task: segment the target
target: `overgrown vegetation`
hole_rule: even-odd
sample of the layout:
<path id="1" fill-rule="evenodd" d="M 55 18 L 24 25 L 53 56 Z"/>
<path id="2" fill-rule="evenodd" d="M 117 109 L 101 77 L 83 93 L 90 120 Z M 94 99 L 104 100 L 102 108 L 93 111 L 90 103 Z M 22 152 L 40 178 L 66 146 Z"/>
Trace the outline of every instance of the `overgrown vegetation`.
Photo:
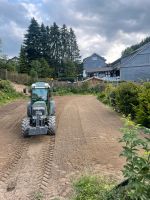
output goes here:
<path id="1" fill-rule="evenodd" d="M 109 196 L 108 193 L 109 192 L 111 191 L 114 185 L 115 184 L 111 181 L 103 177 L 91 176 L 83 176 L 77 180 L 73 185 L 75 193 L 73 198 L 71 199 L 74 200 L 107 200 L 108 196 Z"/>
<path id="2" fill-rule="evenodd" d="M 91 87 L 90 86 L 88 83 L 89 82 L 85 82 L 79 85 L 81 86 L 76 85 L 78 84 L 71 84 L 71 82 L 69 86 L 69 84 L 65 86 L 62 86 L 54 88 L 54 94 L 57 95 L 64 95 L 79 94 L 83 94 L 81 95 L 88 94 L 95 94 L 93 95 L 97 94 L 103 90 L 104 86 L 105 85 L 99 85 Z"/>
<path id="3" fill-rule="evenodd" d="M 16 92 L 13 87 L 9 81 L 3 80 L 0 79 L 0 105 L 6 103 L 15 99 L 23 97 L 23 94 Z"/>
<path id="4" fill-rule="evenodd" d="M 150 129 L 145 128 L 143 136 L 142 134 L 141 136 L 141 128 L 132 121 L 131 121 L 129 117 L 125 120 L 125 126 L 120 130 L 123 132 L 123 136 L 120 140 L 121 143 L 123 143 L 123 150 L 121 154 L 121 156 L 125 157 L 126 159 L 126 164 L 124 165 L 123 172 L 124 177 L 126 180 L 124 183 L 119 185 L 113 189 L 110 193 L 108 200 L 145 200 L 149 199 L 150 195 L 150 141 Z"/>
<path id="5" fill-rule="evenodd" d="M 92 176 L 88 176 L 82 177 L 73 184 L 75 193 L 73 199 L 74 200 L 145 200 L 149 199 L 150 195 L 150 186 L 149 188 L 150 182 L 150 138 L 149 140 L 150 130 L 145 128 L 145 135 L 141 137 L 141 131 L 139 126 L 134 124 L 128 117 L 125 123 L 124 128 L 122 128 L 123 136 L 120 142 L 123 143 L 123 150 L 121 156 L 126 157 L 126 164 L 124 165 L 123 174 L 126 181 L 114 187 L 114 183 L 106 178 L 104 179 L 97 177 Z"/>
<path id="6" fill-rule="evenodd" d="M 110 105 L 111 106 L 118 112 L 120 112 L 126 116 L 130 115 L 132 120 L 142 125 L 143 126 L 150 128 L 150 82 L 149 82 L 139 85 L 135 83 L 129 82 L 124 82 L 117 85 L 119 86 L 114 86 L 110 84 L 107 85 L 103 92 L 99 93 L 98 95 L 98 99 L 105 103 Z"/>
<path id="7" fill-rule="evenodd" d="M 128 178 L 129 182 L 125 189 L 124 194 L 124 199 L 143 200 L 149 199 L 150 195 L 150 144 L 150 140 L 149 136 L 150 134 L 150 130 L 148 129 L 145 130 L 145 135 L 141 137 L 140 131 L 140 127 L 132 122 L 128 118 L 126 121 L 125 126 L 122 130 L 123 134 L 123 138 L 119 141 L 124 144 L 123 149 L 121 156 L 125 157 L 127 162 L 124 166 L 123 173 L 125 178 Z"/>
<path id="8" fill-rule="evenodd" d="M 144 83 L 144 84 L 142 87 L 141 85 L 141 89 L 138 96 L 139 102 L 139 103 L 136 107 L 136 114 L 135 119 L 138 124 L 142 124 L 142 125 L 147 127 L 150 128 L 150 82 L 148 83 Z"/>
<path id="9" fill-rule="evenodd" d="M 138 84 L 130 82 L 123 82 L 116 86 L 116 85 L 109 84 L 103 83 L 103 84 L 91 87 L 88 83 L 89 82 L 84 82 L 79 86 L 76 84 L 72 84 L 65 86 L 58 87 L 54 88 L 54 94 L 56 95 L 87 94 L 92 94 L 97 95 L 97 98 L 104 103 L 109 105 L 113 107 L 116 111 L 121 113 L 126 116 L 130 115 L 132 120 L 133 120 L 138 124 L 140 124 L 145 127 L 150 128 L 150 82 L 146 82 L 142 84 Z"/>

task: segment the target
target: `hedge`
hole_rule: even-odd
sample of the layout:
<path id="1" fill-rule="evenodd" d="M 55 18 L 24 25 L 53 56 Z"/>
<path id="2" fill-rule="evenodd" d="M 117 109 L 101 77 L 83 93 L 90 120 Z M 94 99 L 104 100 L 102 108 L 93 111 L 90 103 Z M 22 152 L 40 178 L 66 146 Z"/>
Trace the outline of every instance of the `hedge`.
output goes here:
<path id="1" fill-rule="evenodd" d="M 117 112 L 120 112 L 126 116 L 130 115 L 132 120 L 133 120 L 137 123 L 142 125 L 143 126 L 150 128 L 150 82 L 147 82 L 140 85 L 132 82 L 124 82 L 117 85 L 119 86 L 114 86 L 108 83 L 104 91 L 98 94 L 98 99 L 104 103 L 111 105 Z"/>

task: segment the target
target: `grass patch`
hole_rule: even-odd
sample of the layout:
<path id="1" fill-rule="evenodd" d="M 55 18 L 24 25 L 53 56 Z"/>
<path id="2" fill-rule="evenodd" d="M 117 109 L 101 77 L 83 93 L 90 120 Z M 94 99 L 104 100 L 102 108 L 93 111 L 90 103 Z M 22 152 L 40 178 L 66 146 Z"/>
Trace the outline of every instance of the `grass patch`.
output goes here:
<path id="1" fill-rule="evenodd" d="M 10 102 L 15 100 L 19 98 L 25 98 L 25 95 L 23 93 L 19 93 L 15 91 L 15 90 L 9 81 L 4 80 L 0 80 L 0 105 L 2 105 Z"/>
<path id="2" fill-rule="evenodd" d="M 42 193 L 40 192 L 38 192 L 34 194 L 34 200 L 43 200 L 43 198 L 44 198 Z"/>
<path id="3" fill-rule="evenodd" d="M 74 193 L 72 200 L 107 200 L 109 197 L 109 193 L 112 189 L 114 186 L 114 182 L 111 180 L 103 177 L 93 176 L 88 176 L 86 175 L 81 177 L 73 183 Z"/>

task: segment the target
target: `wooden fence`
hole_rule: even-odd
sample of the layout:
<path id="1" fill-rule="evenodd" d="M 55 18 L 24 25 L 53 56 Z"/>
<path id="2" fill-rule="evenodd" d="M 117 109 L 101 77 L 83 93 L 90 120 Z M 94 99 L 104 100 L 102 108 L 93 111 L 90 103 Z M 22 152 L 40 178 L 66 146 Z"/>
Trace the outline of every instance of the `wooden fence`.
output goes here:
<path id="1" fill-rule="evenodd" d="M 69 83 L 65 81 L 62 81 L 52 80 L 49 78 L 39 78 L 35 80 L 27 74 L 23 74 L 16 72 L 11 72 L 6 69 L 0 69 L 0 79 L 7 80 L 20 84 L 26 85 L 30 85 L 32 82 L 41 81 L 49 83 L 52 86 L 58 87 L 63 86 L 67 86 Z"/>
<path id="2" fill-rule="evenodd" d="M 34 82 L 39 81 L 47 82 L 48 83 L 52 86 L 56 87 L 67 86 L 65 87 L 70 86 L 80 87 L 83 83 L 83 82 L 70 83 L 66 81 L 51 80 L 50 78 L 42 78 L 36 79 L 36 80 L 32 78 L 32 77 L 27 74 L 21 74 L 17 72 L 11 72 L 6 69 L 0 69 L 0 79 L 8 80 L 16 83 L 26 85 L 30 85 Z M 88 85 L 91 87 L 93 87 L 97 85 L 103 85 L 104 83 L 103 79 L 102 81 L 94 83 L 92 82 L 94 81 L 87 81 Z"/>
<path id="3" fill-rule="evenodd" d="M 26 85 L 30 83 L 32 79 L 31 78 L 29 75 L 25 74 L 20 74 L 16 72 L 11 72 L 6 69 L 0 69 L 0 79 L 9 80 L 13 82 L 15 82 L 19 84 L 23 84 Z"/>

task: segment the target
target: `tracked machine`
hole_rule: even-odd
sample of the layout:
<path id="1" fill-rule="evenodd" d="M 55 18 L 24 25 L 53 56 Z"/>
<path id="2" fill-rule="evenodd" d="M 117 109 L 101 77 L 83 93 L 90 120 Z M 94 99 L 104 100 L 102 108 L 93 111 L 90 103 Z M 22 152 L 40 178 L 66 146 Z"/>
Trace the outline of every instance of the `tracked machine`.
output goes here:
<path id="1" fill-rule="evenodd" d="M 26 137 L 36 135 L 44 135 L 46 134 L 51 135 L 55 135 L 56 130 L 56 126 L 55 107 L 55 103 L 51 96 L 51 88 L 49 84 L 44 82 L 37 82 L 31 85 L 31 99 L 27 107 L 27 117 L 24 118 L 22 122 L 22 133 L 23 137 Z"/>

